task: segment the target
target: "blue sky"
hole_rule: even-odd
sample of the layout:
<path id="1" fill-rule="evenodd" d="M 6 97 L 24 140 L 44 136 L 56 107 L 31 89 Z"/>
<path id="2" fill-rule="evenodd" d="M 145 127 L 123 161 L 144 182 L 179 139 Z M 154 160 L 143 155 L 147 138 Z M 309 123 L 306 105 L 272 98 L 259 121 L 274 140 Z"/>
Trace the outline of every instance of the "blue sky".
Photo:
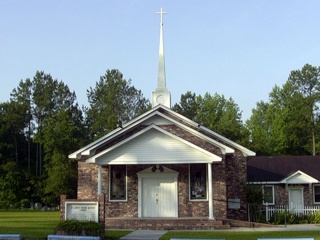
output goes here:
<path id="1" fill-rule="evenodd" d="M 203 95 L 207 92 L 233 98 L 243 112 L 243 120 L 247 119 L 258 101 L 268 101 L 268 95 L 276 84 L 280 86 L 285 83 L 291 71 L 301 69 L 305 63 L 320 67 L 320 1 L 316 0 L 299 1 L 257 0 L 230 1 L 206 0 L 197 1 L 185 0 L 115 0 L 111 1 L 83 0 L 0 0 L 0 103 L 9 100 L 11 91 L 18 86 L 20 79 L 33 78 L 37 70 L 42 70 L 68 85 L 77 95 L 77 100 L 80 105 L 88 105 L 86 91 L 95 84 L 107 69 L 119 69 L 124 75 L 124 79 L 132 79 L 132 85 L 141 90 L 145 96 L 151 100 L 151 92 L 156 89 L 158 64 L 159 30 L 160 16 L 154 13 L 162 8 L 169 13 L 164 16 L 164 39 L 167 88 L 171 91 L 173 104 L 179 102 L 180 96 L 188 91 Z"/>

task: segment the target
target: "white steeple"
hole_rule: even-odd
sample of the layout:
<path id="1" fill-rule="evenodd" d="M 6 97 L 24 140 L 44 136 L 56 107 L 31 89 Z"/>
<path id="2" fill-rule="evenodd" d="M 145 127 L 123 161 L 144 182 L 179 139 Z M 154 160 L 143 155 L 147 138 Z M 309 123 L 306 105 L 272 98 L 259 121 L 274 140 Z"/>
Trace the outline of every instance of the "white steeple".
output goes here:
<path id="1" fill-rule="evenodd" d="M 160 37 L 159 50 L 158 81 L 156 90 L 152 93 L 152 107 L 159 105 L 157 104 L 161 104 L 169 108 L 171 107 L 171 95 L 167 88 L 166 87 L 166 82 L 165 65 L 164 50 L 163 29 L 163 14 L 165 14 L 168 12 L 163 12 L 161 7 L 160 12 L 156 12 L 156 14 L 160 14 Z"/>

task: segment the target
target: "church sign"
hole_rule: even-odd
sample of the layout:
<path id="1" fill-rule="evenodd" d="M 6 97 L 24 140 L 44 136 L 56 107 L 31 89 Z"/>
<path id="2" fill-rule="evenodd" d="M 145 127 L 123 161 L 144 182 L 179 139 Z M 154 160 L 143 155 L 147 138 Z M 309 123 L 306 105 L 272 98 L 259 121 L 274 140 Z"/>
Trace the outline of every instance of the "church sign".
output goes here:
<path id="1" fill-rule="evenodd" d="M 98 202 L 65 202 L 65 220 L 71 220 L 71 219 L 75 220 L 84 221 L 91 221 L 98 222 L 98 211 L 99 209 Z"/>

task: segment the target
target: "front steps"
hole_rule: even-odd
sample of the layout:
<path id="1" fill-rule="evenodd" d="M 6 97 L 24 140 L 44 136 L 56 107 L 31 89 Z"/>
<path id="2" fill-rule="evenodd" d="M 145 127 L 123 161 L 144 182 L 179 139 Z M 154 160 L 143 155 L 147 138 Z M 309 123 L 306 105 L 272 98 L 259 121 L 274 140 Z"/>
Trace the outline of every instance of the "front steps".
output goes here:
<path id="1" fill-rule="evenodd" d="M 131 229 L 135 230 L 139 229 L 148 230 L 204 230 L 225 229 L 230 229 L 230 224 L 225 224 L 220 220 L 214 220 L 206 218 L 106 218 L 105 223 L 106 229 Z"/>

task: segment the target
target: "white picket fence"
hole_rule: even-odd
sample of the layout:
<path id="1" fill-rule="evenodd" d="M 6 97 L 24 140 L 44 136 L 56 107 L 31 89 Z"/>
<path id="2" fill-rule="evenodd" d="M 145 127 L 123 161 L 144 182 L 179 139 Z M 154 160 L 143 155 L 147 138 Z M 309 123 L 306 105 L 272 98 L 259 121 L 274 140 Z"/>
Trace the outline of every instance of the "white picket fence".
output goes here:
<path id="1" fill-rule="evenodd" d="M 290 204 L 288 207 L 288 205 L 284 205 L 270 206 L 266 205 L 266 220 L 268 223 L 273 214 L 282 212 L 286 211 L 295 213 L 298 215 L 309 215 L 317 212 L 320 211 L 320 206 L 307 206 Z"/>

